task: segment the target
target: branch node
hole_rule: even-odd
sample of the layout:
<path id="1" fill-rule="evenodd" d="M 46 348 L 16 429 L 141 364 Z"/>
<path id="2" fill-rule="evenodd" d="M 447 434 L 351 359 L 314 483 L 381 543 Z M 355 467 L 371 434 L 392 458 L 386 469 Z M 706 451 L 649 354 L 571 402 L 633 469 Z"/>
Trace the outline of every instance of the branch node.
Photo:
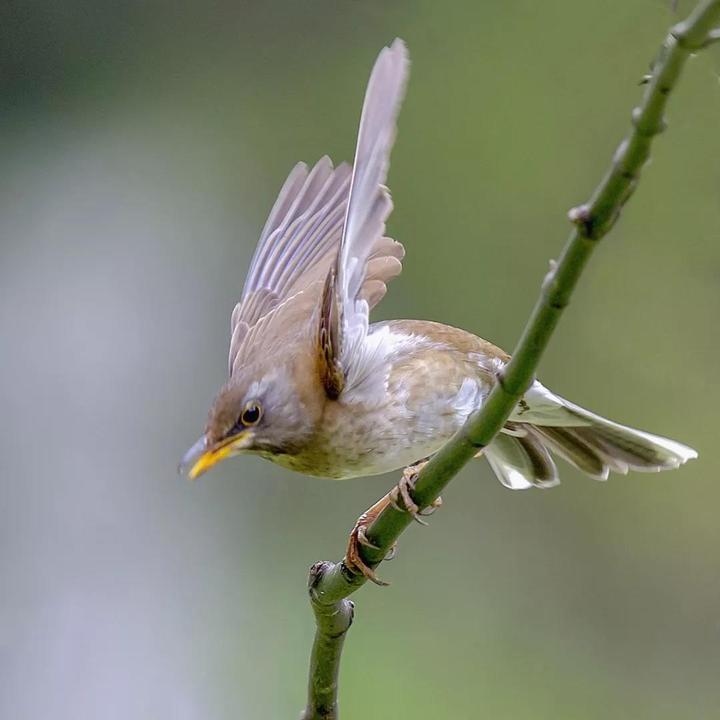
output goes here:
<path id="1" fill-rule="evenodd" d="M 701 39 L 695 39 L 691 32 L 687 22 L 683 21 L 672 28 L 669 35 L 675 42 L 677 46 L 690 53 L 703 49 L 706 46 L 708 35 Z"/>
<path id="2" fill-rule="evenodd" d="M 318 561 L 311 566 L 309 570 L 308 581 L 308 589 L 311 593 L 316 587 L 329 568 L 333 567 L 333 563 L 329 561 Z"/>
<path id="3" fill-rule="evenodd" d="M 595 240 L 595 233 L 596 219 L 593 215 L 592 208 L 587 202 L 583 204 L 572 208 L 568 212 L 567 216 L 571 223 L 576 226 L 581 236 L 589 240 Z"/>

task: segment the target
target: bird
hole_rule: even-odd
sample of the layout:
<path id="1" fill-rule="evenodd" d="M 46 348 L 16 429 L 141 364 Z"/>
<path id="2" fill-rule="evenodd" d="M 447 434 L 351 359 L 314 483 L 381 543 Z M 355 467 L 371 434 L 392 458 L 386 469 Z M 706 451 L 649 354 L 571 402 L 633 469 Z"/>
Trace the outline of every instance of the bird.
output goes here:
<path id="1" fill-rule="evenodd" d="M 378 54 L 366 89 L 353 164 L 334 164 L 325 156 L 312 167 L 299 163 L 289 173 L 261 233 L 240 298 L 232 313 L 228 379 L 212 404 L 204 433 L 183 458 L 181 469 L 194 479 L 230 456 L 256 454 L 290 470 L 334 480 L 376 475 L 405 468 L 399 490 L 406 511 L 416 514 L 411 492 L 417 469 L 457 432 L 482 405 L 511 356 L 473 333 L 440 323 L 421 320 L 393 320 L 370 323 L 369 314 L 387 292 L 387 283 L 401 272 L 405 247 L 384 234 L 393 205 L 386 181 L 399 111 L 409 73 L 409 55 L 404 41 L 397 39 Z M 609 473 L 652 472 L 673 469 L 698 456 L 695 450 L 676 441 L 616 423 L 568 401 L 534 379 L 497 436 L 481 453 L 500 482 L 509 489 L 550 488 L 560 482 L 554 458 L 560 458 L 591 478 L 606 480 Z M 363 562 L 357 545 L 366 542 L 363 529 L 389 503 L 397 504 L 398 492 L 393 492 L 370 509 L 351 533 L 345 560 L 350 569 L 377 581 L 372 569 Z"/>

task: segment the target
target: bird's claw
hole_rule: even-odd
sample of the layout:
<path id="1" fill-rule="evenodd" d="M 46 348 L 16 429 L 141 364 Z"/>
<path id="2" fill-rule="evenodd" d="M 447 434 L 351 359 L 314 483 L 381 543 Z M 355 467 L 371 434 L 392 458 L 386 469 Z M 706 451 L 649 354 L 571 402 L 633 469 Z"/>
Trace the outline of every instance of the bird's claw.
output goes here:
<path id="1" fill-rule="evenodd" d="M 362 575 L 375 584 L 381 586 L 386 586 L 390 584 L 378 578 L 374 570 L 363 559 L 360 552 L 360 546 L 364 546 L 374 550 L 381 550 L 378 546 L 369 540 L 366 534 L 366 530 L 391 501 L 389 493 L 358 518 L 350 534 L 344 560 L 345 566 L 353 573 Z M 395 556 L 396 544 L 392 545 L 385 558 L 387 561 Z"/>
<path id="2" fill-rule="evenodd" d="M 360 574 L 378 586 L 387 586 L 389 583 L 379 578 L 372 567 L 366 564 L 361 556 L 359 548 L 360 545 L 374 549 L 379 549 L 376 545 L 369 541 L 366 535 L 365 529 L 373 521 L 364 513 L 358 520 L 350 534 L 344 560 L 343 562 L 348 569 L 355 574 Z M 394 555 L 395 549 L 395 545 L 390 551 L 389 555 Z"/>
<path id="3" fill-rule="evenodd" d="M 402 477 L 398 484 L 390 493 L 390 503 L 397 511 L 409 513 L 416 522 L 424 526 L 429 524 L 422 518 L 432 514 L 436 509 L 442 505 L 442 499 L 438 496 L 428 508 L 421 509 L 414 501 L 411 494 L 414 489 L 419 473 L 428 461 L 422 461 L 404 469 Z"/>
<path id="4" fill-rule="evenodd" d="M 428 517 L 435 513 L 436 510 L 443 505 L 442 497 L 438 497 L 433 501 L 431 505 L 419 511 L 420 516 Z"/>
<path id="5" fill-rule="evenodd" d="M 359 517 L 354 526 L 349 536 L 345 557 L 343 563 L 350 572 L 356 575 L 361 575 L 377 585 L 386 587 L 389 583 L 378 578 L 373 568 L 366 563 L 361 554 L 361 546 L 377 551 L 381 549 L 367 537 L 366 530 L 389 504 L 398 511 L 409 513 L 415 521 L 423 525 L 428 525 L 422 517 L 431 515 L 442 503 L 441 497 L 436 498 L 428 507 L 421 509 L 412 498 L 412 493 L 419 473 L 427 461 L 421 461 L 405 469 L 397 486 Z M 392 545 L 384 560 L 392 560 L 396 553 L 396 544 Z"/>
<path id="6" fill-rule="evenodd" d="M 359 544 L 374 550 L 380 550 L 379 546 L 371 542 L 367 537 L 366 532 L 367 522 L 365 517 L 363 514 L 356 524 L 355 529 L 356 540 Z"/>

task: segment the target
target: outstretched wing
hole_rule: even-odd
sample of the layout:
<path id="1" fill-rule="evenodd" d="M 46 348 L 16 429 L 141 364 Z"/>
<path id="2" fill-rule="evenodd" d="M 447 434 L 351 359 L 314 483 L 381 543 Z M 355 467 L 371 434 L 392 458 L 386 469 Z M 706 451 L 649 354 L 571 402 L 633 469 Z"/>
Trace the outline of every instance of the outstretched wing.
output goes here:
<path id="1" fill-rule="evenodd" d="M 384 238 L 385 222 L 392 209 L 390 194 L 384 185 L 389 165 L 389 156 L 395 138 L 397 117 L 405 88 L 409 64 L 407 49 L 402 40 L 396 39 L 391 46 L 383 49 L 377 59 L 368 84 L 361 118 L 347 209 L 340 248 L 336 262 L 329 271 L 323 292 L 318 333 L 322 379 L 329 396 L 334 398 L 363 382 L 380 356 L 372 343 L 368 343 L 369 310 L 385 293 L 384 280 L 400 272 L 402 255 L 393 255 L 391 240 Z M 371 272 L 379 276 L 373 293 L 367 293 L 367 285 Z"/>
<path id="2" fill-rule="evenodd" d="M 333 262 L 341 236 L 350 184 L 351 170 L 348 164 L 342 163 L 335 169 L 329 157 L 323 157 L 311 170 L 302 162 L 294 167 L 284 184 L 265 224 L 248 272 L 241 299 L 232 312 L 229 370 L 231 374 L 249 330 L 288 298 L 322 279 Z"/>

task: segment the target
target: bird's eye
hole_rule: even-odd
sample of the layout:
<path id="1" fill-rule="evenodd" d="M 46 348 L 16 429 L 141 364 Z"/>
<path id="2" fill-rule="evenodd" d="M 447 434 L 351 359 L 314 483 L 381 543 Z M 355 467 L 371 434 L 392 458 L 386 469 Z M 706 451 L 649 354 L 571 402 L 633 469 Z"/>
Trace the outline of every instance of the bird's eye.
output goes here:
<path id="1" fill-rule="evenodd" d="M 261 418 L 262 414 L 262 408 L 256 401 L 249 401 L 246 405 L 241 416 L 242 424 L 246 426 L 253 426 L 257 424 Z"/>

